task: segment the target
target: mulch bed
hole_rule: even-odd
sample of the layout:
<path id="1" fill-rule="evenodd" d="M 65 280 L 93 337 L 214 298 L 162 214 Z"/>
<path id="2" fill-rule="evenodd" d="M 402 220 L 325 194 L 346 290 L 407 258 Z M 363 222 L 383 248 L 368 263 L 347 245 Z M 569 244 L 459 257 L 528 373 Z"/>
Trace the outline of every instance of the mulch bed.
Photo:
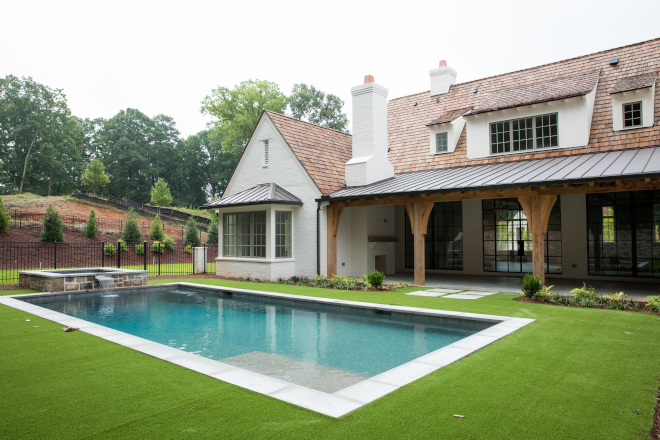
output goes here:
<path id="1" fill-rule="evenodd" d="M 546 302 L 541 300 L 533 299 L 524 296 L 520 296 L 513 299 L 514 301 L 518 301 L 528 303 L 540 304 L 560 306 L 567 306 L 561 303 L 553 302 Z M 635 309 L 628 308 L 620 311 L 627 311 L 659 315 L 660 313 L 656 312 L 646 309 Z M 596 304 L 591 308 L 602 309 L 608 309 L 607 307 L 601 304 Z M 579 305 L 575 304 L 571 304 L 567 307 L 580 307 Z M 614 308 L 609 310 L 615 310 Z"/>

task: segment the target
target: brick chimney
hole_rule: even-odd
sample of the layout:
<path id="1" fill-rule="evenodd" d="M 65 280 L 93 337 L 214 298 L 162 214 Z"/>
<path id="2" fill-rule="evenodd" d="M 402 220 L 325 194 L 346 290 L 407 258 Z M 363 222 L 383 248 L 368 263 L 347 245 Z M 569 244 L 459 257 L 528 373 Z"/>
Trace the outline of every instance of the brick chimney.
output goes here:
<path id="1" fill-rule="evenodd" d="M 457 71 L 448 66 L 445 60 L 440 60 L 438 68 L 430 70 L 431 96 L 439 95 L 448 93 L 452 85 L 456 84 Z"/>
<path id="2" fill-rule="evenodd" d="M 387 99 L 388 89 L 375 83 L 373 75 L 366 75 L 363 84 L 352 88 L 352 159 L 345 164 L 345 178 L 348 186 L 356 186 L 365 185 L 394 176 L 394 169 L 388 158 L 387 133 Z"/>

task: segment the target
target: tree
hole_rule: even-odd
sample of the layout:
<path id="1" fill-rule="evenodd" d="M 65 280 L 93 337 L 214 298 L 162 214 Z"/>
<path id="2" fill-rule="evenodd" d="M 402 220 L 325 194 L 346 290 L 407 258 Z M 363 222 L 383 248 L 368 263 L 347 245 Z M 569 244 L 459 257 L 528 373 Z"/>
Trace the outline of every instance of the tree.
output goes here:
<path id="1" fill-rule="evenodd" d="M 11 217 L 6 208 L 1 198 L 0 201 L 0 232 L 5 232 L 9 229 L 11 222 Z"/>
<path id="2" fill-rule="evenodd" d="M 218 119 L 209 125 L 217 129 L 214 133 L 221 136 L 223 149 L 238 154 L 243 150 L 259 119 L 264 110 L 269 110 L 280 113 L 285 111 L 289 100 L 279 89 L 278 85 L 271 82 L 259 80 L 249 80 L 242 82 L 232 90 L 221 86 L 212 90 L 211 95 L 206 96 L 202 102 L 201 113 Z"/>
<path id="3" fill-rule="evenodd" d="M 98 234 L 99 230 L 98 229 L 98 223 L 96 219 L 95 210 L 91 209 L 84 231 L 85 235 L 89 238 L 95 238 Z"/>
<path id="4" fill-rule="evenodd" d="M 124 226 L 124 230 L 122 236 L 123 240 L 128 243 L 132 243 L 139 242 L 142 238 L 142 233 L 141 233 L 137 218 L 137 215 L 133 208 L 129 208 L 129 210 L 125 216 Z"/>
<path id="5" fill-rule="evenodd" d="M 107 185 L 110 181 L 109 177 L 105 173 L 105 167 L 102 162 L 98 159 L 93 159 L 87 167 L 83 173 L 81 178 L 84 184 L 92 189 L 94 196 L 97 188 L 101 188 Z"/>
<path id="6" fill-rule="evenodd" d="M 158 215 L 156 215 L 152 224 L 151 229 L 149 234 L 149 238 L 152 240 L 158 240 L 158 241 L 162 240 L 162 239 L 164 235 L 163 225 Z"/>
<path id="7" fill-rule="evenodd" d="M 312 86 L 304 84 L 295 84 L 289 98 L 289 102 L 291 113 L 294 118 L 302 120 L 318 125 L 346 133 L 348 133 L 348 122 L 347 115 L 342 112 L 344 103 L 338 96 L 331 94 L 326 94 Z"/>
<path id="8" fill-rule="evenodd" d="M 71 173 L 71 168 L 55 166 L 65 158 L 78 158 L 82 152 L 80 138 L 75 135 L 76 118 L 71 116 L 64 93 L 59 89 L 54 89 L 36 82 L 30 77 L 17 78 L 11 74 L 0 80 L 0 158 L 0 184 L 22 194 L 24 189 L 45 194 L 45 182 L 51 183 L 55 168 Z"/>
<path id="9" fill-rule="evenodd" d="M 217 219 L 214 215 L 211 219 L 206 242 L 208 244 L 219 244 L 218 229 L 218 221 Z"/>
<path id="10" fill-rule="evenodd" d="M 196 223 L 193 217 L 190 217 L 187 221 L 185 225 L 185 232 L 184 245 L 190 245 L 194 247 L 200 247 L 201 243 L 199 236 L 199 231 Z"/>
<path id="11" fill-rule="evenodd" d="M 172 196 L 168 187 L 166 181 L 159 177 L 155 184 L 151 189 L 151 204 L 161 207 L 169 206 L 172 202 Z"/>
<path id="12" fill-rule="evenodd" d="M 40 238 L 42 241 L 51 242 L 57 241 L 61 243 L 64 239 L 63 228 L 63 221 L 57 210 L 50 204 L 43 219 L 43 227 Z"/>

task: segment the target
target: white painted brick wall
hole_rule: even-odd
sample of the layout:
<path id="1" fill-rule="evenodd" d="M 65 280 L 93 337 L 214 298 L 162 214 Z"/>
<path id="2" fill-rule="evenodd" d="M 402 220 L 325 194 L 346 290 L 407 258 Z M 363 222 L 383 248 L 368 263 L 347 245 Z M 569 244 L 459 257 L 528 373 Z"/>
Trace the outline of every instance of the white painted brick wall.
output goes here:
<path id="1" fill-rule="evenodd" d="M 316 222 L 317 199 L 321 194 L 297 160 L 292 152 L 267 116 L 260 121 L 227 189 L 226 195 L 231 195 L 262 183 L 274 182 L 301 199 L 304 205 L 294 210 L 293 227 L 293 256 L 296 264 L 274 263 L 273 271 L 263 268 L 265 263 L 235 262 L 237 264 L 225 264 L 218 260 L 217 273 L 221 275 L 235 276 L 253 276 L 263 277 L 276 271 L 279 276 L 305 275 L 311 277 L 315 276 L 317 263 Z M 263 139 L 269 139 L 269 166 L 263 167 Z M 246 207 L 245 212 L 269 208 L 253 206 Z M 320 233 L 325 244 L 325 226 Z M 249 275 L 250 267 L 257 273 L 261 275 Z M 235 275 L 235 270 L 242 275 Z M 324 244 L 321 254 L 325 252 Z"/>

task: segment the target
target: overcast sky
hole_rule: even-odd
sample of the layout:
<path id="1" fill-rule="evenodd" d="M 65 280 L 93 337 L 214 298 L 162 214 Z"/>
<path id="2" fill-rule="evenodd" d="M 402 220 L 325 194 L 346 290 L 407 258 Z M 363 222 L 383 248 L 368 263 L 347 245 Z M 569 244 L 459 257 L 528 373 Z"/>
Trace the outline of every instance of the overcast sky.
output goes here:
<path id="1" fill-rule="evenodd" d="M 233 87 L 247 78 L 275 81 L 286 95 L 295 83 L 307 83 L 343 99 L 350 120 L 350 88 L 363 82 L 364 75 L 373 74 L 377 83 L 389 88 L 389 99 L 429 90 L 429 72 L 443 58 L 458 72 L 458 83 L 660 37 L 660 1 L 587 1 L 577 0 L 544 2 L 460 1 L 422 1 L 360 2 L 355 0 L 323 2 L 303 1 L 122 1 L 0 1 L 3 19 L 0 28 L 0 75 L 32 76 L 37 82 L 65 90 L 72 113 L 82 118 L 111 117 L 121 109 L 136 108 L 150 116 L 162 113 L 173 117 L 182 135 L 187 136 L 204 129 L 209 119 L 200 113 L 200 102 L 215 86 Z"/>

